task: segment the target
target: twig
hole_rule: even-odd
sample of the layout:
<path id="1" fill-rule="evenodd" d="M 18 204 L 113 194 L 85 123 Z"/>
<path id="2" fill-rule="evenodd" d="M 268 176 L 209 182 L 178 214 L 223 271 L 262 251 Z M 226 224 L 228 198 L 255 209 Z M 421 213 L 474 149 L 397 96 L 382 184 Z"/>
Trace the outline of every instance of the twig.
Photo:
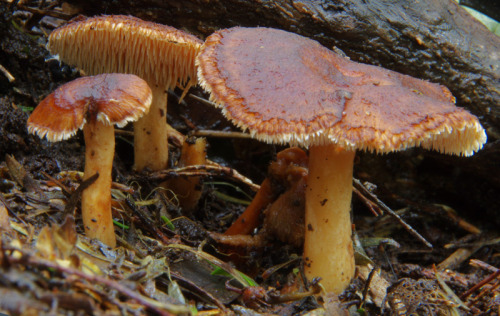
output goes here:
<path id="1" fill-rule="evenodd" d="M 463 300 L 466 298 L 475 291 L 499 276 L 500 274 L 500 269 L 498 269 L 498 270 L 487 277 L 475 285 L 459 297 Z"/>
<path id="2" fill-rule="evenodd" d="M 457 267 L 474 253 L 481 248 L 479 247 L 476 247 L 472 248 L 460 248 L 456 250 L 449 256 L 444 260 L 437 265 L 437 267 L 440 271 L 442 270 L 449 269 L 453 269 Z"/>
<path id="3" fill-rule="evenodd" d="M 200 137 L 208 137 L 227 138 L 232 138 L 249 139 L 253 137 L 250 134 L 241 132 L 229 131 L 207 130 L 195 130 L 193 131 L 188 134 L 193 136 Z"/>
<path id="4" fill-rule="evenodd" d="M 466 248 L 480 248 L 486 246 L 494 245 L 496 244 L 500 244 L 500 237 L 491 240 L 475 242 L 471 243 L 462 243 L 460 242 L 443 245 L 445 249 Z"/>
<path id="5" fill-rule="evenodd" d="M 145 213 L 140 207 L 137 207 L 134 201 L 127 197 L 125 200 L 126 206 L 130 208 L 134 214 L 136 214 L 141 222 L 144 224 L 144 227 L 157 237 L 164 244 L 168 244 L 172 242 L 170 240 L 150 218 Z"/>
<path id="6" fill-rule="evenodd" d="M 70 197 L 72 193 L 70 189 L 58 180 L 54 178 L 48 174 L 44 171 L 41 171 L 42 174 L 56 185 L 62 189 L 63 193 L 66 197 Z"/>
<path id="7" fill-rule="evenodd" d="M 369 209 L 372 213 L 373 215 L 377 217 L 383 213 L 377 205 L 360 192 L 357 188 L 353 186 L 353 191 L 363 202 Z"/>
<path id="8" fill-rule="evenodd" d="M 254 191 L 258 191 L 259 185 L 255 184 L 249 179 L 244 176 L 234 169 L 218 165 L 192 165 L 184 167 L 175 169 L 171 169 L 154 172 L 149 175 L 149 179 L 155 180 L 162 181 L 172 177 L 179 176 L 214 176 L 221 175 L 228 176 L 234 179 L 246 184 Z"/>
<path id="9" fill-rule="evenodd" d="M 471 301 L 468 303 L 471 307 L 475 305 L 480 301 L 481 301 L 484 296 L 489 293 L 496 293 L 498 289 L 500 286 L 500 281 L 498 278 L 495 283 L 492 282 L 491 286 L 487 287 L 486 287 L 479 293 L 475 296 L 473 301 Z"/>
<path id="10" fill-rule="evenodd" d="M 80 279 L 84 279 L 93 284 L 101 284 L 113 289 L 130 298 L 137 301 L 140 304 L 160 315 L 168 316 L 172 314 L 189 313 L 190 311 L 189 307 L 182 305 L 177 305 L 164 302 L 159 302 L 144 296 L 111 279 L 95 275 L 91 275 L 69 267 L 65 267 L 48 260 L 36 257 L 32 254 L 25 251 L 25 250 L 14 247 L 3 245 L 4 254 L 11 263 L 16 263 L 41 267 L 54 270 L 67 275 L 72 275 L 76 276 Z M 12 254 L 9 255 L 5 250 L 12 251 Z M 18 257 L 18 253 L 22 253 L 22 257 Z"/>
<path id="11" fill-rule="evenodd" d="M 125 136 L 132 137 L 134 136 L 134 132 L 132 131 L 124 130 L 122 129 L 116 128 L 114 129 L 115 135 L 121 135 Z"/>
<path id="12" fill-rule="evenodd" d="M 397 214 L 380 200 L 379 200 L 377 196 L 370 192 L 359 180 L 354 178 L 353 180 L 358 189 L 364 194 L 367 195 L 375 201 L 380 208 L 398 221 L 407 231 L 425 244 L 428 248 L 433 248 L 432 244 L 430 243 L 422 236 L 408 224 Z"/>
<path id="13" fill-rule="evenodd" d="M 15 77 L 2 65 L 0 63 L 0 70 L 7 78 L 10 83 L 14 82 L 15 81 Z"/>
<path id="14" fill-rule="evenodd" d="M 467 311 L 471 311 L 470 310 L 464 303 L 453 291 L 442 279 L 435 265 L 433 263 L 433 269 L 435 277 L 436 280 L 446 295 L 447 299 L 450 300 L 462 308 Z"/>
<path id="15" fill-rule="evenodd" d="M 477 234 L 481 233 L 481 230 L 475 226 L 461 218 L 460 218 L 452 208 L 446 205 L 438 204 L 432 204 L 430 205 L 417 203 L 407 199 L 403 199 L 405 203 L 433 216 L 439 216 L 443 218 L 462 229 L 473 234 Z"/>
<path id="16" fill-rule="evenodd" d="M 67 202 L 64 210 L 64 214 L 70 214 L 75 208 L 77 204 L 81 197 L 81 195 L 86 188 L 87 188 L 96 181 L 100 174 L 96 173 L 95 174 L 91 176 L 82 182 L 78 187 L 70 196 Z"/>
<path id="17" fill-rule="evenodd" d="M 186 137 L 186 136 L 181 133 L 174 128 L 169 124 L 167 124 L 167 132 L 169 143 L 174 145 L 178 147 L 181 147 Z M 117 128 L 115 128 L 115 134 L 118 135 L 122 135 L 125 137 L 132 137 L 134 136 L 134 132 Z"/>
<path id="18" fill-rule="evenodd" d="M 480 260 L 476 259 L 472 259 L 468 262 L 471 266 L 480 268 L 484 270 L 488 270 L 489 272 L 494 273 L 498 271 L 499 269 L 484 262 Z"/>
<path id="19" fill-rule="evenodd" d="M 369 288 L 370 288 L 371 282 L 375 274 L 378 270 L 378 268 L 377 267 L 373 267 L 373 269 L 371 270 L 365 283 L 365 285 L 362 292 L 362 296 L 361 305 L 364 305 L 367 297 Z"/>
<path id="20" fill-rule="evenodd" d="M 26 226 L 27 226 L 27 223 L 17 215 L 17 213 L 12 210 L 7 202 L 4 197 L 2 193 L 0 191 L 0 201 L 5 207 L 9 212 L 9 213 Z"/>
<path id="21" fill-rule="evenodd" d="M 188 95 L 188 96 L 208 105 L 215 106 L 217 105 L 213 102 L 201 97 L 195 95 L 191 93 L 189 94 Z"/>
<path id="22" fill-rule="evenodd" d="M 232 138 L 252 138 L 251 134 L 240 132 L 234 132 L 232 131 L 228 132 L 224 131 L 208 130 L 194 130 L 194 131 L 190 133 L 190 135 L 204 137 L 209 137 Z M 190 93 L 188 96 L 196 100 L 208 105 L 216 107 L 215 103 L 211 101 L 201 97 L 195 95 Z"/>
<path id="23" fill-rule="evenodd" d="M 29 7 L 20 4 L 16 7 L 20 10 L 24 10 L 34 14 L 36 14 L 44 16 L 48 16 L 64 20 L 69 20 L 74 17 L 74 15 L 70 15 L 60 12 L 53 10 L 47 10 Z"/>

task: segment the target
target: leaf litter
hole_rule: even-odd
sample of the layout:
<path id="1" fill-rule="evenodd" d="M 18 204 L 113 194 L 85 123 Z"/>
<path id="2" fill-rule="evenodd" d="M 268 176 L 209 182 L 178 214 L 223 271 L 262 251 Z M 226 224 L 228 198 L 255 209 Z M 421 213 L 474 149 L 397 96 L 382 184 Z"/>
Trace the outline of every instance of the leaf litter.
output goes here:
<path id="1" fill-rule="evenodd" d="M 2 117 L 2 153 L 4 160 L 0 165 L 0 311 L 13 315 L 102 315 L 183 314 L 216 315 L 236 314 L 249 315 L 351 315 L 376 314 L 399 315 L 415 313 L 433 315 L 498 314 L 500 307 L 499 247 L 498 232 L 481 229 L 463 219 L 449 206 L 402 198 L 394 193 L 387 194 L 366 182 L 355 181 L 356 204 L 373 213 L 355 216 L 358 273 L 348 289 L 340 296 L 322 293 L 320 280 L 306 282 L 302 272 L 301 249 L 277 238 L 268 238 L 258 247 L 241 245 L 235 248 L 223 246 L 211 238 L 211 233 L 222 233 L 242 213 L 248 200 L 260 187 L 244 175 L 255 154 L 281 149 L 255 143 L 244 134 L 228 129 L 221 132 L 220 125 L 229 125 L 216 113 L 202 121 L 185 114 L 172 118 L 171 150 L 176 158 L 187 134 L 208 137 L 215 149 L 228 138 L 237 154 L 215 153 L 206 164 L 176 168 L 174 160 L 171 168 L 160 172 L 135 174 L 127 169 L 130 164 L 123 149 L 130 150 L 130 131 L 122 130 L 117 138 L 121 141 L 112 192 L 115 225 L 120 247 L 114 249 L 84 236 L 79 213 L 79 196 L 93 180 L 82 181 L 80 139 L 58 145 L 49 145 L 27 135 L 20 126 L 25 126 L 26 114 L 51 88 L 37 89 L 34 94 L 14 87 L 0 99 Z M 174 195 L 166 194 L 157 185 L 163 181 L 175 177 L 202 177 L 204 184 L 198 212 L 185 217 Z M 196 89 L 181 102 L 200 108 L 207 102 L 202 93 Z M 261 182 L 266 176 L 267 161 L 254 164 L 261 169 L 254 179 Z M 8 31 L 22 38 L 23 27 L 15 27 Z M 12 70 L 13 84 L 24 80 L 20 74 Z M 28 36 L 28 42 L 43 37 L 43 32 Z M 58 78 L 67 80 L 75 73 L 67 72 Z M 287 190 L 283 187 L 277 187 L 278 197 Z M 254 151 L 243 157 L 245 147 Z M 389 204 L 404 206 L 392 209 Z M 39 47 L 31 53 L 41 54 Z"/>

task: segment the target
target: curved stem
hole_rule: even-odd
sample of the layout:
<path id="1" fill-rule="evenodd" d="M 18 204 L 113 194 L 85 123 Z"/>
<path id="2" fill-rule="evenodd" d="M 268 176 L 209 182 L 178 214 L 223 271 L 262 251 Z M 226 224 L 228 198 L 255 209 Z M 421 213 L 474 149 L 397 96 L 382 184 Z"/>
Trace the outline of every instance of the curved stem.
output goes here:
<path id="1" fill-rule="evenodd" d="M 96 238 L 111 247 L 116 247 L 116 240 L 112 218 L 111 209 L 111 176 L 115 145 L 114 130 L 113 125 L 106 125 L 102 123 L 93 121 L 86 124 L 83 129 L 86 147 L 84 181 L 96 173 L 100 174 L 97 180 L 82 192 L 82 216 L 86 235 L 90 238 Z"/>
<path id="2" fill-rule="evenodd" d="M 346 151 L 333 145 L 317 146 L 310 148 L 308 186 L 306 190 L 306 219 L 304 253 L 305 272 L 310 281 L 313 277 L 322 277 L 321 283 L 327 291 L 339 294 L 346 288 L 354 275 L 354 254 L 351 237 L 352 233 L 350 211 L 351 206 L 354 151 Z"/>
<path id="3" fill-rule="evenodd" d="M 264 208 L 268 205 L 272 203 L 275 196 L 272 191 L 271 186 L 271 181 L 267 177 L 262 183 L 259 190 L 255 196 L 251 203 L 232 225 L 225 231 L 224 235 L 245 235 L 249 234 L 260 224 L 261 218 L 261 214 Z"/>

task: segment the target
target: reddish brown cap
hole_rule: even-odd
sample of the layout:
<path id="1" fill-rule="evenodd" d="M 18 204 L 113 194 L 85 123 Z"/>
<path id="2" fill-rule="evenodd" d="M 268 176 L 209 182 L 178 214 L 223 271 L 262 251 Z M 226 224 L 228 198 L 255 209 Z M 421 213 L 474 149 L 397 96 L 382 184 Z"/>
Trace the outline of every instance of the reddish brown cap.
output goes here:
<path id="1" fill-rule="evenodd" d="M 418 146 L 443 152 L 469 156 L 479 150 L 486 141 L 486 135 L 477 118 L 465 110 L 454 105 L 455 99 L 446 87 L 404 75 L 378 67 L 354 62 L 327 49 L 315 41 L 296 34 L 269 28 L 243 28 L 237 27 L 218 31 L 208 37 L 197 58 L 198 74 L 201 85 L 211 94 L 211 98 L 222 110 L 225 116 L 260 140 L 275 143 L 285 143 L 307 147 L 313 145 L 336 144 L 347 149 L 359 149 L 383 153 Z"/>
<path id="2" fill-rule="evenodd" d="M 94 120 L 106 124 L 115 124 L 120 127 L 143 116 L 149 109 L 152 99 L 152 93 L 150 88 L 144 80 L 134 75 L 126 74 L 104 74 L 96 76 L 82 77 L 61 86 L 39 103 L 28 119 L 28 131 L 33 134 L 37 134 L 40 138 L 46 137 L 49 141 L 59 141 L 71 137 L 89 121 Z"/>
<path id="3" fill-rule="evenodd" d="M 149 82 L 168 88 L 174 88 L 179 80 L 184 86 L 190 78 L 196 80 L 196 68 L 194 64 L 194 59 L 200 48 L 202 41 L 195 36 L 168 26 L 145 21 L 134 17 L 117 15 L 101 16 L 71 22 L 58 28 L 51 33 L 48 46 L 51 53 L 58 54 L 63 61 L 82 69 L 89 75 L 114 72 L 135 74 Z"/>

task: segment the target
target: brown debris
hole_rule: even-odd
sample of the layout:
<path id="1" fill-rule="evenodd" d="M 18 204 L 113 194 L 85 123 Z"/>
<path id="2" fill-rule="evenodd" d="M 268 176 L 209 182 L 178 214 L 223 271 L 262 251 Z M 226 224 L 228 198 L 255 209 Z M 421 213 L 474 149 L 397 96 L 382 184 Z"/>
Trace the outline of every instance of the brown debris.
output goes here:
<path id="1" fill-rule="evenodd" d="M 42 35 L 63 22 L 47 16 L 67 17 L 74 13 L 57 7 L 53 1 L 16 1 L 0 7 L 0 13 L 7 23 L 0 23 L 0 64 L 7 66 L 16 80 L 11 83 L 0 73 L 0 105 L 0 152 L 14 155 L 47 199 L 33 195 L 29 185 L 22 186 L 16 181 L 4 162 L 0 163 L 0 215 L 6 222 L 0 242 L 0 311 L 10 314 L 121 314 L 126 315 L 154 313 L 159 304 L 185 299 L 181 311 L 198 309 L 199 316 L 226 313 L 292 315 L 344 315 L 363 312 L 374 316 L 382 313 L 371 292 L 378 274 L 374 272 L 369 283 L 357 276 L 341 296 L 320 294 L 313 297 L 304 288 L 299 250 L 284 243 L 267 240 L 263 253 L 251 251 L 242 255 L 259 283 L 254 287 L 273 295 L 278 293 L 277 299 L 258 306 L 258 310 L 240 306 L 227 289 L 208 291 L 217 279 L 225 281 L 233 277 L 212 274 L 211 257 L 193 258 L 190 262 L 192 271 L 200 272 L 202 266 L 207 268 L 202 284 L 199 273 L 180 275 L 176 267 L 187 265 L 184 255 L 168 244 L 191 245 L 193 250 L 208 252 L 227 264 L 232 258 L 209 243 L 204 245 L 207 227 L 222 232 L 236 210 L 242 211 L 244 207 L 206 191 L 194 218 L 173 218 L 168 227 L 158 216 L 177 214 L 174 205 L 154 192 L 161 179 L 176 177 L 217 178 L 240 185 L 246 191 L 257 191 L 259 187 L 252 181 L 262 181 L 270 156 L 281 147 L 258 145 L 241 138 L 250 135 L 234 132 L 218 114 L 217 123 L 207 122 L 205 110 L 194 109 L 202 121 L 185 116 L 191 127 L 209 138 L 210 145 L 229 144 L 221 151 L 212 150 L 213 159 L 218 163 L 137 175 L 129 170 L 130 145 L 122 143 L 115 158 L 112 206 L 114 219 L 124 226 L 115 226 L 121 246 L 114 251 L 99 243 L 88 243 L 77 213 L 76 224 L 72 234 L 59 234 L 58 224 L 64 220 L 64 207 L 72 208 L 67 194 L 75 191 L 82 179 L 77 171 L 83 163 L 78 155 L 82 141 L 80 137 L 60 145 L 47 143 L 26 135 L 27 113 L 56 85 L 77 74 L 44 54 Z M 392 155 L 380 165 L 366 164 L 367 154 L 355 161 L 355 168 L 365 167 L 368 175 L 365 179 L 378 185 L 377 197 L 396 210 L 409 205 L 406 212 L 395 211 L 435 246 L 433 250 L 427 249 L 399 229 L 399 225 L 389 218 L 363 230 L 362 238 L 375 235 L 376 240 L 392 240 L 402 245 L 398 249 L 377 243 L 366 249 L 369 257 L 381 268 L 380 276 L 391 284 L 404 277 L 434 279 L 434 271 L 428 268 L 429 263 L 440 262 L 450 254 L 449 248 L 482 246 L 473 255 L 473 263 L 438 272 L 442 279 L 460 296 L 496 271 L 498 266 L 498 243 L 495 236 L 486 237 L 496 216 L 482 216 L 481 210 L 485 206 L 493 212 L 498 208 L 483 196 L 496 200 L 496 188 L 490 180 L 495 179 L 495 159 L 485 154 L 471 161 L 460 160 L 456 163 L 440 159 L 445 180 L 431 174 L 428 162 L 419 151 L 418 157 Z M 467 71 L 476 64 L 467 62 L 472 54 L 460 54 L 441 40 L 440 58 L 418 58 L 420 52 L 432 52 L 432 36 L 444 36 L 446 42 L 453 42 L 455 32 L 465 41 L 466 36 L 453 28 L 416 39 L 417 47 L 399 44 L 413 40 L 412 25 L 422 25 L 424 18 L 393 24 L 395 31 L 379 41 L 370 36 L 381 31 L 370 22 L 363 29 L 363 18 L 355 19 L 357 26 L 350 30 L 364 35 L 344 35 L 352 25 L 344 22 L 357 0 L 320 8 L 317 2 L 294 2 L 294 6 L 279 0 L 267 4 L 237 0 L 165 2 L 135 1 L 99 1 L 93 4 L 91 0 L 82 5 L 91 4 L 96 11 L 106 5 L 106 12 L 115 12 L 118 4 L 123 13 L 142 12 L 141 18 L 160 21 L 208 34 L 226 24 L 259 25 L 290 27 L 293 31 L 314 37 L 330 48 L 332 42 L 344 44 L 352 58 L 420 74 L 455 87 L 466 81 L 466 86 L 453 91 L 463 103 L 468 91 L 474 90 L 471 100 L 475 112 L 496 102 L 475 102 L 488 86 L 468 76 Z M 466 303 L 473 313 L 499 312 L 498 278 L 485 284 L 467 297 Z M 34 264 L 42 254 L 57 264 L 94 274 L 123 285 L 143 298 L 137 300 L 118 291 L 110 284 Z M 448 62 L 450 56 L 459 59 L 461 70 L 459 80 L 453 80 L 453 75 L 430 75 L 433 60 L 438 59 L 438 72 L 451 74 L 455 69 Z M 355 199 L 354 223 L 359 233 L 360 224 L 368 217 Z M 170 126 L 169 142 L 180 148 L 185 137 Z M 377 19 L 384 19 L 384 14 L 391 12 L 390 24 L 397 20 L 400 7 L 392 4 L 391 10 L 380 10 Z M 421 11 L 423 16 L 440 16 L 444 27 L 450 11 Z M 321 32 L 323 20 L 342 19 L 340 24 Z M 469 171 L 470 165 L 480 168 L 485 178 L 476 175 L 456 177 Z M 12 257 L 21 256 L 21 251 L 29 252 L 34 260 L 8 261 Z M 483 192 L 472 197 L 452 183 Z M 183 220 L 202 233 L 196 236 L 181 226 Z M 406 198 L 419 202 L 414 204 L 394 195 L 406 189 L 410 190 Z M 462 239 L 465 230 L 471 233 L 483 232 L 486 236 Z M 489 123 L 497 112 L 495 106 L 481 119 Z M 66 262 L 61 256 L 72 248 L 74 236 L 79 238 Z M 175 116 L 168 116 L 173 127 L 185 126 Z M 404 3 L 411 11 L 414 5 L 425 5 L 425 1 Z M 178 108 L 185 110 L 193 100 L 189 98 Z M 379 175 L 384 170 L 397 176 L 385 178 Z M 401 59 L 390 57 L 393 46 Z M 393 166 L 400 163 L 406 170 L 401 173 Z M 446 203 L 455 213 L 434 203 Z M 386 313 L 401 311 L 398 307 L 385 309 Z M 244 151 L 248 152 L 260 161 L 249 160 Z M 278 18 L 273 12 L 278 9 L 286 19 Z M 132 134 L 128 129 L 119 135 L 128 137 Z M 224 155 L 237 153 L 237 161 Z M 448 3 L 431 2 L 447 9 Z M 10 9 L 24 9 L 15 13 L 12 20 Z M 384 195 L 388 185 L 392 190 L 391 195 Z M 397 33 L 402 25 L 408 34 Z M 372 203 L 374 210 L 382 210 L 377 203 Z M 252 7 L 258 7 L 259 15 L 252 12 Z M 222 126 L 227 128 L 223 131 L 211 131 Z M 481 37 L 480 33 L 469 31 L 475 37 Z M 44 251 L 33 248 L 39 243 Z M 289 189 L 287 197 L 296 197 Z M 460 49 L 470 49 L 460 42 Z M 463 178 L 477 180 L 471 184 Z M 89 12 L 81 6 L 78 12 Z M 239 276 L 233 265 L 232 274 Z M 414 266 L 404 271 L 402 266 Z M 290 297 L 297 301 L 285 302 Z M 216 139 L 211 136 L 231 138 Z"/>
<path id="2" fill-rule="evenodd" d="M 419 280 L 407 279 L 401 279 L 388 290 L 387 299 L 395 315 L 409 315 L 413 313 L 420 314 L 436 313 L 446 315 L 453 315 L 453 310 L 457 310 L 455 304 L 449 300 L 444 292 L 440 289 L 436 280 L 427 280 L 423 279 Z"/>

